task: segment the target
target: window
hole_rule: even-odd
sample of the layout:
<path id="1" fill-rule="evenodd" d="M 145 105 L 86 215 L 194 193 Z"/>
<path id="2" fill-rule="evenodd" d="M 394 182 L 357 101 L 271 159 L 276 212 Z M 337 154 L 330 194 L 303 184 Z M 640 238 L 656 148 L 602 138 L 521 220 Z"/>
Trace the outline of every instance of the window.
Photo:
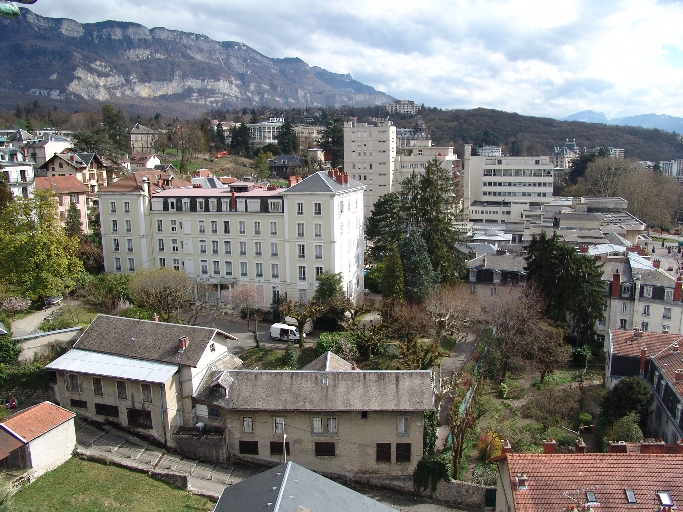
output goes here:
<path id="1" fill-rule="evenodd" d="M 306 257 L 305 252 L 305 244 L 301 243 L 297 244 L 297 257 L 302 259 Z"/>
<path id="2" fill-rule="evenodd" d="M 664 307 L 663 310 L 663 319 L 671 319 L 671 308 L 669 307 Z"/>
<path id="3" fill-rule="evenodd" d="M 271 221 L 270 224 L 270 235 L 273 236 L 277 236 L 277 222 L 275 221 Z"/>
<path id="4" fill-rule="evenodd" d="M 304 223 L 297 223 L 297 237 L 301 237 L 300 238 L 305 236 Z"/>
<path id="5" fill-rule="evenodd" d="M 116 207 L 116 202 L 112 201 L 110 203 L 110 213 L 115 213 L 117 212 Z"/>
<path id="6" fill-rule="evenodd" d="M 201 211 L 200 212 L 204 211 L 205 207 L 205 200 L 203 199 L 198 199 L 197 202 L 197 211 Z"/>
<path id="7" fill-rule="evenodd" d="M 114 238 L 113 241 L 113 251 L 118 252 L 119 252 L 120 248 L 119 240 L 118 238 Z"/>
<path id="8" fill-rule="evenodd" d="M 243 277 L 248 277 L 248 273 L 247 262 L 240 262 L 240 276 Z"/>
<path id="9" fill-rule="evenodd" d="M 73 392 L 82 393 L 83 391 L 82 383 L 82 379 L 79 375 L 75 374 L 68 374 L 68 379 L 66 383 L 67 387 L 67 390 Z"/>
<path id="10" fill-rule="evenodd" d="M 219 252 L 219 244 L 218 240 L 213 240 L 211 241 L 212 249 L 212 254 L 218 254 Z"/>
<path id="11" fill-rule="evenodd" d="M 242 235 L 246 234 L 246 222 L 244 221 L 239 221 L 238 226 L 238 231 L 240 235 Z"/>
<path id="12" fill-rule="evenodd" d="M 224 254 L 231 254 L 231 241 L 224 241 Z"/>
<path id="13" fill-rule="evenodd" d="M 410 462 L 411 458 L 411 443 L 396 443 L 396 463 L 406 462 Z"/>
<path id="14" fill-rule="evenodd" d="M 273 417 L 274 434 L 283 434 L 284 432 L 284 418 L 282 417 Z"/>
<path id="15" fill-rule="evenodd" d="M 320 276 L 324 273 L 324 267 L 320 266 L 316 266 L 315 269 L 315 279 L 318 280 L 319 280 Z"/>
<path id="16" fill-rule="evenodd" d="M 112 225 L 112 232 L 116 233 L 117 231 L 118 233 L 118 221 L 115 219 L 114 219 L 111 221 Z"/>
<path id="17" fill-rule="evenodd" d="M 170 222 L 170 228 L 171 232 L 177 232 L 177 222 L 175 219 L 171 219 Z"/>
<path id="18" fill-rule="evenodd" d="M 315 202 L 314 205 L 314 215 L 318 216 L 322 215 L 322 204 L 319 202 Z"/>
<path id="19" fill-rule="evenodd" d="M 206 254 L 207 252 L 207 244 L 206 240 L 199 240 L 200 253 L 202 254 Z"/>
<path id="20" fill-rule="evenodd" d="M 73 399 L 74 398 L 70 399 L 70 403 L 71 407 L 86 409 L 87 409 L 87 401 L 83 400 Z"/>
<path id="21" fill-rule="evenodd" d="M 149 384 L 144 384 L 144 382 L 141 386 L 142 398 L 143 402 L 150 403 L 152 402 L 152 396 L 151 385 Z"/>
<path id="22" fill-rule="evenodd" d="M 626 499 L 629 504 L 633 504 L 637 503 L 637 501 L 634 490 L 630 489 L 625 489 Z"/>
<path id="23" fill-rule="evenodd" d="M 160 257 L 158 260 L 159 264 L 159 267 L 162 268 L 166 266 L 166 259 L 164 257 Z"/>
<path id="24" fill-rule="evenodd" d="M 217 221 L 212 220 L 211 222 L 210 220 L 211 232 L 213 234 L 217 234 L 218 230 L 217 225 Z"/>
<path id="25" fill-rule="evenodd" d="M 125 225 L 125 231 L 128 233 L 132 232 L 132 225 L 131 220 L 127 219 L 124 221 Z"/>
<path id="26" fill-rule="evenodd" d="M 297 202 L 296 205 L 297 215 L 304 215 L 304 206 L 303 202 Z"/>
<path id="27" fill-rule="evenodd" d="M 271 257 L 278 257 L 278 243 L 276 242 L 271 242 L 270 245 Z"/>
<path id="28" fill-rule="evenodd" d="M 259 242 L 254 242 L 254 248 L 255 256 L 262 256 L 262 242 L 258 241 Z"/>
<path id="29" fill-rule="evenodd" d="M 157 219 L 157 232 L 163 232 L 163 220 L 161 219 Z"/>
<path id="30" fill-rule="evenodd" d="M 376 462 L 387 462 L 391 463 L 391 451 L 392 443 L 376 443 Z"/>
<path id="31" fill-rule="evenodd" d="M 176 258 L 174 258 L 173 261 L 173 270 L 179 271 L 180 269 L 180 260 Z"/>
<path id="32" fill-rule="evenodd" d="M 621 312 L 623 313 L 627 313 L 628 309 L 628 305 L 627 302 L 622 302 L 621 305 Z"/>
<path id="33" fill-rule="evenodd" d="M 627 328 L 627 320 L 625 319 L 620 319 L 620 327 L 618 328 L 626 330 Z"/>
<path id="34" fill-rule="evenodd" d="M 652 296 L 652 289 L 654 289 L 650 286 L 644 286 L 643 289 L 643 296 L 649 298 L 653 297 Z"/>
<path id="35" fill-rule="evenodd" d="M 665 291 L 665 300 L 673 300 L 673 290 L 668 289 L 666 290 Z"/>
<path id="36" fill-rule="evenodd" d="M 128 425 L 139 428 L 152 429 L 152 422 L 151 411 L 136 409 L 128 409 L 127 411 Z"/>
<path id="37" fill-rule="evenodd" d="M 399 417 L 398 420 L 398 432 L 397 430 L 398 435 L 408 435 L 409 433 L 409 418 L 407 417 Z"/>
<path id="38" fill-rule="evenodd" d="M 298 280 L 301 281 L 306 281 L 306 266 L 301 265 L 299 266 L 298 267 Z"/>
<path id="39" fill-rule="evenodd" d="M 316 259 L 323 259 L 323 247 L 321 244 L 317 244 L 314 246 L 315 258 Z"/>
<path id="40" fill-rule="evenodd" d="M 597 504 L 598 502 L 596 498 L 595 492 L 591 491 L 587 491 L 586 494 L 586 504 Z"/>
<path id="41" fill-rule="evenodd" d="M 212 270 L 214 275 L 220 275 L 220 266 L 219 261 L 215 260 L 213 260 L 212 263 Z"/>
<path id="42" fill-rule="evenodd" d="M 93 388 L 93 394 L 98 396 L 102 396 L 103 394 L 102 383 L 102 379 L 98 377 L 94 377 L 92 380 Z"/>
<path id="43" fill-rule="evenodd" d="M 135 265 L 134 258 L 127 258 L 128 267 L 128 271 L 133 272 L 135 271 Z"/>
<path id="44" fill-rule="evenodd" d="M 183 199 L 182 202 L 184 211 L 189 211 L 190 209 L 190 200 L 188 199 Z"/>
<path id="45" fill-rule="evenodd" d="M 313 417 L 312 420 L 312 433 L 315 434 L 319 435 L 323 434 L 323 418 L 321 417 Z"/>
<path id="46" fill-rule="evenodd" d="M 224 262 L 225 268 L 225 275 L 227 276 L 231 276 L 233 275 L 232 262 L 230 261 L 226 261 Z"/>
<path id="47" fill-rule="evenodd" d="M 645 304 L 644 306 L 643 304 L 643 315 L 645 316 L 649 316 L 650 314 L 650 306 L 649 304 Z"/>
<path id="48" fill-rule="evenodd" d="M 200 271 L 201 275 L 208 275 L 208 260 L 200 260 Z"/>
<path id="49" fill-rule="evenodd" d="M 335 457 L 335 442 L 315 442 L 315 456 L 330 456 Z"/>
<path id="50" fill-rule="evenodd" d="M 335 417 L 328 417 L 330 418 L 326 418 L 326 428 L 327 434 L 334 435 L 338 434 L 337 425 L 337 418 Z"/>
<path id="51" fill-rule="evenodd" d="M 158 251 L 160 252 L 164 252 L 165 246 L 164 241 L 165 240 L 161 238 L 159 239 L 158 240 Z M 132 243 L 132 240 L 131 241 Z"/>
<path id="52" fill-rule="evenodd" d="M 657 491 L 657 494 L 659 499 L 662 506 L 671 506 L 671 508 L 674 504 L 669 492 L 667 491 Z"/>
<path id="53" fill-rule="evenodd" d="M 127 252 L 133 252 L 133 240 L 129 238 L 127 239 L 126 240 Z"/>
<path id="54" fill-rule="evenodd" d="M 95 403 L 95 412 L 99 415 L 119 418 L 119 411 L 118 406 L 103 404 L 99 403 Z"/>
<path id="55" fill-rule="evenodd" d="M 130 213 L 130 202 L 128 201 L 124 201 L 124 213 Z"/>
<path id="56" fill-rule="evenodd" d="M 204 234 L 205 232 L 205 221 L 201 220 L 198 222 L 199 228 L 199 232 L 200 234 Z"/>
<path id="57" fill-rule="evenodd" d="M 230 221 L 223 221 L 223 233 L 226 234 L 230 234 Z"/>
<path id="58" fill-rule="evenodd" d="M 263 276 L 263 263 L 259 262 L 256 262 L 255 265 L 255 277 L 260 278 L 258 277 L 262 278 Z"/>
<path id="59" fill-rule="evenodd" d="M 239 440 L 239 453 L 247 455 L 259 455 L 258 441 L 247 441 Z"/>
<path id="60" fill-rule="evenodd" d="M 240 241 L 239 244 L 239 254 L 242 255 L 246 255 L 247 253 L 247 245 L 246 241 Z"/>
<path id="61" fill-rule="evenodd" d="M 278 441 L 270 441 L 270 455 L 283 455 L 283 444 L 284 444 L 285 450 L 287 455 L 290 455 L 290 443 L 288 442 L 282 443 L 284 442 Z"/>
<path id="62" fill-rule="evenodd" d="M 279 264 L 277 263 L 271 263 L 271 278 L 275 279 L 278 278 L 279 278 Z"/>
<path id="63" fill-rule="evenodd" d="M 261 235 L 261 222 L 259 221 L 254 221 L 254 235 Z"/>
<path id="64" fill-rule="evenodd" d="M 243 416 L 242 421 L 243 432 L 248 433 L 253 433 L 253 422 L 252 417 L 244 417 Z"/>
<path id="65" fill-rule="evenodd" d="M 216 407 L 208 407 L 208 417 L 215 420 L 219 420 L 220 418 L 220 408 Z"/>
<path id="66" fill-rule="evenodd" d="M 315 238 L 322 238 L 322 224 L 320 223 L 315 223 L 314 226 L 314 234 Z"/>
<path id="67" fill-rule="evenodd" d="M 126 382 L 124 381 L 117 380 L 116 382 L 117 390 L 117 394 L 119 399 L 127 399 L 127 395 Z"/>
<path id="68" fill-rule="evenodd" d="M 649 329 L 649 323 L 647 322 L 641 322 L 641 330 L 644 331 L 648 331 Z"/>
<path id="69" fill-rule="evenodd" d="M 115 257 L 114 260 L 115 271 L 121 272 L 120 271 L 122 270 L 121 263 L 121 258 L 117 257 Z"/>

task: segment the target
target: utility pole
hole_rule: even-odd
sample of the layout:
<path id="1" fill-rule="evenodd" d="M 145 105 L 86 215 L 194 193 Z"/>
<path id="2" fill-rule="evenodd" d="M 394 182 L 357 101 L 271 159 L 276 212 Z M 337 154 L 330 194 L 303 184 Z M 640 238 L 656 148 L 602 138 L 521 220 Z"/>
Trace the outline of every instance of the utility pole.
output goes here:
<path id="1" fill-rule="evenodd" d="M 283 420 L 283 446 L 284 462 L 286 465 L 287 461 L 286 444 L 286 440 L 285 425 Z"/>

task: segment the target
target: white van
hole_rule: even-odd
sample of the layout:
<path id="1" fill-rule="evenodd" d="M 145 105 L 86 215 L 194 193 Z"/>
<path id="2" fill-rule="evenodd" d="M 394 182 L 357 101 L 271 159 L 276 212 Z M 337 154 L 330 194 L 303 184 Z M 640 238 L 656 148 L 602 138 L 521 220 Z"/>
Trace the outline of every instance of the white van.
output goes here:
<path id="1" fill-rule="evenodd" d="M 300 338 L 297 327 L 289 325 L 282 323 L 276 323 L 271 326 L 270 330 L 270 334 L 271 340 L 294 341 L 299 341 Z M 305 333 L 304 336 L 305 339 Z"/>

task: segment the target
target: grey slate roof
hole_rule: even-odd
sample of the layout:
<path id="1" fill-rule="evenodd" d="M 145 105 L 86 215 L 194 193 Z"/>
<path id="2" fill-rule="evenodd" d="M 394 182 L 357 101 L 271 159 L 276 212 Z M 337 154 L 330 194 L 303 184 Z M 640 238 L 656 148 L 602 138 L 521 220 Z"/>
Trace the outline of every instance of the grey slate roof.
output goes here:
<path id="1" fill-rule="evenodd" d="M 138 359 L 164 362 L 192 366 L 196 366 L 207 346 L 217 333 L 223 334 L 230 339 L 236 339 L 235 337 L 213 328 L 173 324 L 142 320 L 99 314 L 86 329 L 74 346 L 75 349 L 94 351 Z M 178 352 L 178 340 L 184 336 L 189 337 L 189 344 L 182 354 Z"/>
<path id="2" fill-rule="evenodd" d="M 302 368 L 300 370 L 307 371 L 349 371 L 353 369 L 353 365 L 347 361 L 330 351 L 326 352 Z"/>
<path id="3" fill-rule="evenodd" d="M 303 509 L 312 512 L 348 512 L 353 511 L 376 512 L 391 512 L 396 510 L 389 507 L 294 463 L 287 462 L 236 484 L 225 488 L 213 512 L 250 512 L 264 510 L 276 512 L 297 512 Z"/>
<path id="4" fill-rule="evenodd" d="M 525 257 L 518 255 L 507 254 L 503 255 L 491 254 L 486 254 L 473 259 L 467 262 L 467 269 L 478 268 L 486 268 L 501 271 L 512 271 L 523 272 L 526 265 Z M 484 266 L 484 260 L 486 260 L 486 264 Z"/>
<path id="5" fill-rule="evenodd" d="M 342 185 L 332 178 L 324 171 L 318 171 L 282 192 L 282 194 L 297 193 L 334 193 L 357 189 L 363 189 L 366 187 L 361 183 L 349 177 L 348 184 Z"/>
<path id="6" fill-rule="evenodd" d="M 209 385 L 195 397 L 227 409 L 239 410 L 296 411 L 425 411 L 434 409 L 433 392 L 430 371 L 339 371 L 233 370 L 223 372 L 222 376 L 214 376 L 227 391 L 227 396 L 218 398 Z"/>

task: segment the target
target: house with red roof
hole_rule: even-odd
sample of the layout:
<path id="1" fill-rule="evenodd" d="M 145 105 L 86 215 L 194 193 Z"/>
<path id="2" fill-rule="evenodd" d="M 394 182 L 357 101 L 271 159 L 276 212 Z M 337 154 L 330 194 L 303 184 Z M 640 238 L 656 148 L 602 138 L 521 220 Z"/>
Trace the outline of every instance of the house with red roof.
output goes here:
<path id="1" fill-rule="evenodd" d="M 32 479 L 59 466 L 70 458 L 76 443 L 75 427 L 74 422 L 75 414 L 50 402 L 46 401 L 42 403 L 18 412 L 0 424 L 0 467 L 6 471 L 27 471 Z"/>
<path id="2" fill-rule="evenodd" d="M 64 225 L 70 205 L 74 203 L 79 212 L 81 227 L 84 233 L 88 233 L 89 231 L 87 212 L 88 211 L 87 200 L 89 188 L 73 175 L 58 176 L 54 176 L 36 177 L 34 182 L 36 190 L 49 190 L 55 195 L 58 201 L 58 212 L 61 224 Z"/>

